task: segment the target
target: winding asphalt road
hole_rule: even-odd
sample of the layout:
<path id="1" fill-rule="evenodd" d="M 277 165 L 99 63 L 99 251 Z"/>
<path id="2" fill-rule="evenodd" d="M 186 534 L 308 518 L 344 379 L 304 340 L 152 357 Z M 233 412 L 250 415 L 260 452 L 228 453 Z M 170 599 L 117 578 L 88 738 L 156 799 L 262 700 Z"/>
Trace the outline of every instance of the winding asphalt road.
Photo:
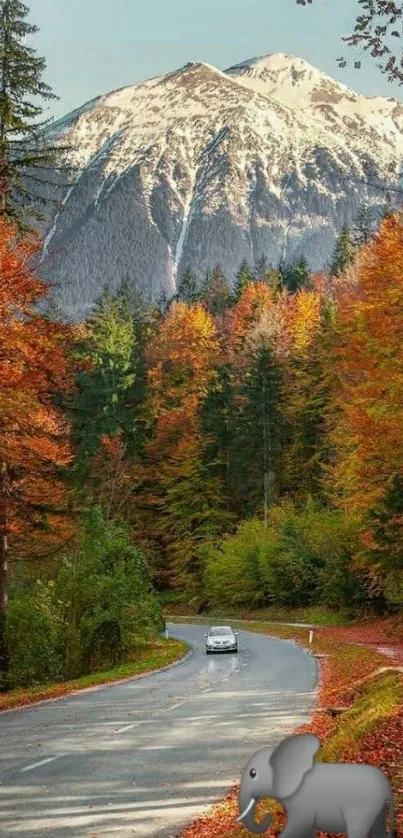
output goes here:
<path id="1" fill-rule="evenodd" d="M 10 838 L 101 838 L 113 837 L 166 838 L 179 835 L 184 826 L 238 782 L 246 762 L 257 748 L 275 744 L 296 727 L 308 721 L 315 699 L 317 673 L 315 659 L 304 653 L 296 644 L 244 631 L 239 632 L 239 654 L 205 656 L 204 626 L 168 624 L 170 635 L 191 642 L 194 651 L 187 660 L 174 667 L 143 678 L 0 715 L 0 835 Z"/>

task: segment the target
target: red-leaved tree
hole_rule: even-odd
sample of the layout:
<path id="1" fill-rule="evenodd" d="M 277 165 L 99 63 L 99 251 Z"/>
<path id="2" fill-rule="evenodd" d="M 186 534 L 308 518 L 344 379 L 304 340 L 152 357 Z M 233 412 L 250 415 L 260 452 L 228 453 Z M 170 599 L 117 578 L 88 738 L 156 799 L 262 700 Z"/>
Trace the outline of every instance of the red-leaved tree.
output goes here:
<path id="1" fill-rule="evenodd" d="M 59 468 L 68 464 L 72 456 L 68 440 L 68 426 L 53 401 L 54 396 L 73 388 L 73 372 L 66 348 L 73 335 L 69 327 L 48 321 L 34 312 L 34 305 L 46 292 L 46 286 L 32 272 L 32 258 L 38 251 L 39 241 L 33 236 L 17 240 L 15 227 L 3 217 L 0 221 L 0 516 L 0 677 L 7 674 L 8 660 L 5 635 L 7 603 L 8 558 L 24 558 L 49 554 L 70 537 L 72 532 L 66 501 L 65 486 L 58 474 Z"/>

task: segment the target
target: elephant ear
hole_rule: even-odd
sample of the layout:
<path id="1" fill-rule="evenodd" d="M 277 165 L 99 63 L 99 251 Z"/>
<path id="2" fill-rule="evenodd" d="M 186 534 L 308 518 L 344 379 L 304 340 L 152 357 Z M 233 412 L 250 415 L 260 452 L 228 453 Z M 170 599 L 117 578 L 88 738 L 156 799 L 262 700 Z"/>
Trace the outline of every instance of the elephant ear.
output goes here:
<path id="1" fill-rule="evenodd" d="M 313 734 L 299 734 L 285 738 L 274 750 L 269 761 L 273 771 L 273 781 L 272 786 L 274 797 L 279 799 L 288 797 L 294 793 L 301 784 L 305 774 L 312 769 L 314 762 L 314 757 L 320 747 L 320 740 Z"/>

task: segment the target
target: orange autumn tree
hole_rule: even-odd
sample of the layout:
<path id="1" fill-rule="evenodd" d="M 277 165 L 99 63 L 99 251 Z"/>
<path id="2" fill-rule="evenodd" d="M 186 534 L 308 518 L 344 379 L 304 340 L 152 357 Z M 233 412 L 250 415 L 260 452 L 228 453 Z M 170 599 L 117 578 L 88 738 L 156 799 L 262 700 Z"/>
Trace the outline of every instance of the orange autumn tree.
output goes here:
<path id="1" fill-rule="evenodd" d="M 274 289 L 269 287 L 263 281 L 248 283 L 237 302 L 227 313 L 224 325 L 224 341 L 229 363 L 234 364 L 241 359 L 250 330 L 254 328 L 268 312 L 280 311 L 284 305 L 284 301 L 287 297 L 286 293 L 279 296 Z"/>
<path id="2" fill-rule="evenodd" d="M 357 260 L 354 282 L 341 283 L 338 292 L 337 341 L 331 361 L 336 377 L 334 396 L 336 415 L 331 432 L 331 439 L 338 456 L 328 473 L 328 489 L 334 500 L 348 511 L 360 515 L 365 524 L 364 541 L 373 558 L 385 569 L 393 570 L 402 596 L 403 475 L 403 215 L 389 213 L 373 241 L 362 249 Z"/>
<path id="3" fill-rule="evenodd" d="M 202 400 L 207 394 L 212 381 L 219 349 L 218 335 L 212 317 L 203 306 L 174 303 L 161 322 L 148 348 L 149 413 L 153 428 L 153 436 L 147 447 L 148 474 L 141 497 L 150 514 L 146 528 L 160 539 L 156 572 L 159 582 L 171 583 L 179 587 L 185 586 L 189 589 L 200 583 L 202 570 L 199 548 L 207 540 L 214 537 L 226 520 L 225 512 L 222 508 L 220 482 L 211 472 L 203 452 L 207 441 L 200 432 L 199 409 Z"/>
<path id="4" fill-rule="evenodd" d="M 65 486 L 58 477 L 58 469 L 71 461 L 67 424 L 52 403 L 52 397 L 73 387 L 72 370 L 64 347 L 70 338 L 70 328 L 42 319 L 33 310 L 34 303 L 46 293 L 46 286 L 32 272 L 32 259 L 39 250 L 39 241 L 32 236 L 17 241 L 15 227 L 3 218 L 0 222 L 0 515 L 0 674 L 4 686 L 8 665 L 8 658 L 5 635 L 7 603 L 8 560 L 47 555 L 72 535 L 67 513 Z"/>

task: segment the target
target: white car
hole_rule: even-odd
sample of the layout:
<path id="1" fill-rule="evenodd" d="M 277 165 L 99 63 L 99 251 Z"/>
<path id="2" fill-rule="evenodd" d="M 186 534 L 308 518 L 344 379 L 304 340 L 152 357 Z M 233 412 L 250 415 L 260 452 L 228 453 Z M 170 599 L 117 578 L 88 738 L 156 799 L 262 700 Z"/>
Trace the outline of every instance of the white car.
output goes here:
<path id="1" fill-rule="evenodd" d="M 206 642 L 206 655 L 215 652 L 238 652 L 238 642 L 237 638 L 239 633 L 234 631 L 228 626 L 218 626 L 210 628 L 207 634 L 205 634 Z"/>

